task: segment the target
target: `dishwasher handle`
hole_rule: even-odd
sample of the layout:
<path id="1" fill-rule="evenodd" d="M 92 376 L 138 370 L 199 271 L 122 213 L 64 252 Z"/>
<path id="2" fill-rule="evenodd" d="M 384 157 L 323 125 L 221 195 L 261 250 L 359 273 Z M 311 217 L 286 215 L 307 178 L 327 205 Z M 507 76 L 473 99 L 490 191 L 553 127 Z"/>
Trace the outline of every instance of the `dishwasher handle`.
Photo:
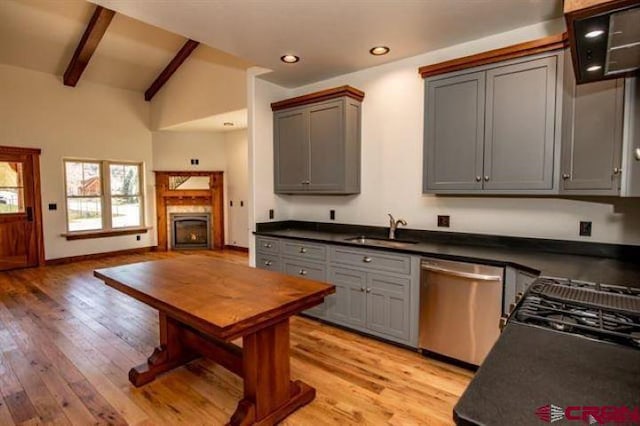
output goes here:
<path id="1" fill-rule="evenodd" d="M 481 281 L 501 281 L 503 276 L 482 274 L 461 271 L 449 269 L 441 267 L 428 264 L 422 263 L 421 268 L 428 271 L 440 273 L 452 276 L 476 280 Z"/>

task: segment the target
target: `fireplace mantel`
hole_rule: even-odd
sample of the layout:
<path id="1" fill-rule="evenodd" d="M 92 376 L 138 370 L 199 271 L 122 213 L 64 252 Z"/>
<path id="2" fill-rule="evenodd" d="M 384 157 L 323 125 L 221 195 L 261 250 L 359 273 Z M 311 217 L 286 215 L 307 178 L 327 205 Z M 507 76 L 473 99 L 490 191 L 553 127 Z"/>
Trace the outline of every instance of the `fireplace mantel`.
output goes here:
<path id="1" fill-rule="evenodd" d="M 155 175 L 156 203 L 158 230 L 158 251 L 167 251 L 169 247 L 167 231 L 168 227 L 167 206 L 211 206 L 211 240 L 213 248 L 220 249 L 224 248 L 223 172 L 217 171 L 154 171 Z M 209 176 L 209 189 L 171 189 L 169 183 L 171 177 L 186 177 L 189 176 Z"/>

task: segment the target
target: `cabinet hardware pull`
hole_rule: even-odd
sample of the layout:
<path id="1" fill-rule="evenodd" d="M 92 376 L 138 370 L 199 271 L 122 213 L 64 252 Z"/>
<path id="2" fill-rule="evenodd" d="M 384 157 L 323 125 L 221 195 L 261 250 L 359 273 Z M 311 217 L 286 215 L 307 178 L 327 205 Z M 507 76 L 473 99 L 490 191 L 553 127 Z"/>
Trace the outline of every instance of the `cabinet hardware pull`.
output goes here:
<path id="1" fill-rule="evenodd" d="M 505 326 L 506 327 L 508 317 L 501 317 L 499 321 L 499 328 L 502 333 L 502 329 L 503 330 Z"/>
<path id="2" fill-rule="evenodd" d="M 299 272 L 299 275 L 303 276 L 307 275 L 307 271 L 303 269 L 302 268 Z"/>
<path id="3" fill-rule="evenodd" d="M 480 176 L 476 176 L 475 180 L 477 181 L 475 182 L 480 182 L 482 181 L 482 177 Z"/>
<path id="4" fill-rule="evenodd" d="M 570 179 L 570 174 L 565 173 L 565 174 L 562 175 L 563 180 L 567 180 Z"/>
<path id="5" fill-rule="evenodd" d="M 366 255 L 363 259 L 363 262 L 366 263 L 370 263 L 372 262 L 372 258 L 367 256 Z"/>
<path id="6" fill-rule="evenodd" d="M 309 185 L 310 183 L 310 181 L 309 180 L 305 180 L 301 182 L 303 185 Z"/>
<path id="7" fill-rule="evenodd" d="M 615 167 L 613 170 L 614 175 L 616 175 L 620 174 L 622 170 L 621 168 Z"/>
<path id="8" fill-rule="evenodd" d="M 305 247 L 301 247 L 299 251 L 299 252 L 303 254 L 307 252 L 307 249 Z"/>
<path id="9" fill-rule="evenodd" d="M 487 181 L 491 180 L 490 179 L 490 177 L 488 176 L 484 176 L 484 180 Z"/>
<path id="10" fill-rule="evenodd" d="M 363 292 L 365 292 L 365 288 L 363 287 L 361 287 L 360 291 Z"/>
<path id="11" fill-rule="evenodd" d="M 270 266 L 272 265 L 272 261 L 267 260 L 267 261 L 264 262 L 265 267 L 266 266 Z"/>
<path id="12" fill-rule="evenodd" d="M 272 248 L 272 244 L 268 243 L 265 243 L 264 246 L 266 248 Z"/>
<path id="13" fill-rule="evenodd" d="M 640 161 L 640 148 L 635 148 L 634 152 L 634 156 L 636 161 Z"/>
<path id="14" fill-rule="evenodd" d="M 366 291 L 367 293 L 371 293 L 371 288 L 367 288 Z"/>

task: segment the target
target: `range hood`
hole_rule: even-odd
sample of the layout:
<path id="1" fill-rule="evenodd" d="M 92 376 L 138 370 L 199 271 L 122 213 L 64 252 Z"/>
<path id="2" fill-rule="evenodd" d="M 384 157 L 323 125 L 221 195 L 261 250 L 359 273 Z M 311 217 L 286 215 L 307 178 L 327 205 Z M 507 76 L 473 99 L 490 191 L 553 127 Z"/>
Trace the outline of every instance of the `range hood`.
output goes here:
<path id="1" fill-rule="evenodd" d="M 564 10 L 568 32 L 572 58 L 577 82 L 582 83 L 626 76 L 637 75 L 640 68 L 640 0 L 564 0 Z"/>

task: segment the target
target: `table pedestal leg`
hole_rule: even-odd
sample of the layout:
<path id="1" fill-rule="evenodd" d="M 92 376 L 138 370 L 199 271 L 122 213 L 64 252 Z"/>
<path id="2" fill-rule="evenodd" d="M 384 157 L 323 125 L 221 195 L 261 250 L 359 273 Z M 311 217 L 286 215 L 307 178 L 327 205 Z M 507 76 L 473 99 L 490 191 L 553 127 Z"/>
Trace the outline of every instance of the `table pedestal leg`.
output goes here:
<path id="1" fill-rule="evenodd" d="M 315 389 L 300 381 L 291 382 L 290 377 L 289 320 L 287 319 L 276 324 L 244 337 L 243 346 L 244 395 L 230 421 L 229 425 L 273 425 L 283 419 L 296 410 L 312 401 L 315 397 Z"/>
<path id="2" fill-rule="evenodd" d="M 154 380 L 156 376 L 186 363 L 198 357 L 199 354 L 191 351 L 181 343 L 182 326 L 178 323 L 161 312 L 159 317 L 160 333 L 160 346 L 156 348 L 145 364 L 132 368 L 129 372 L 129 380 L 134 386 L 139 387 L 148 383 Z"/>

